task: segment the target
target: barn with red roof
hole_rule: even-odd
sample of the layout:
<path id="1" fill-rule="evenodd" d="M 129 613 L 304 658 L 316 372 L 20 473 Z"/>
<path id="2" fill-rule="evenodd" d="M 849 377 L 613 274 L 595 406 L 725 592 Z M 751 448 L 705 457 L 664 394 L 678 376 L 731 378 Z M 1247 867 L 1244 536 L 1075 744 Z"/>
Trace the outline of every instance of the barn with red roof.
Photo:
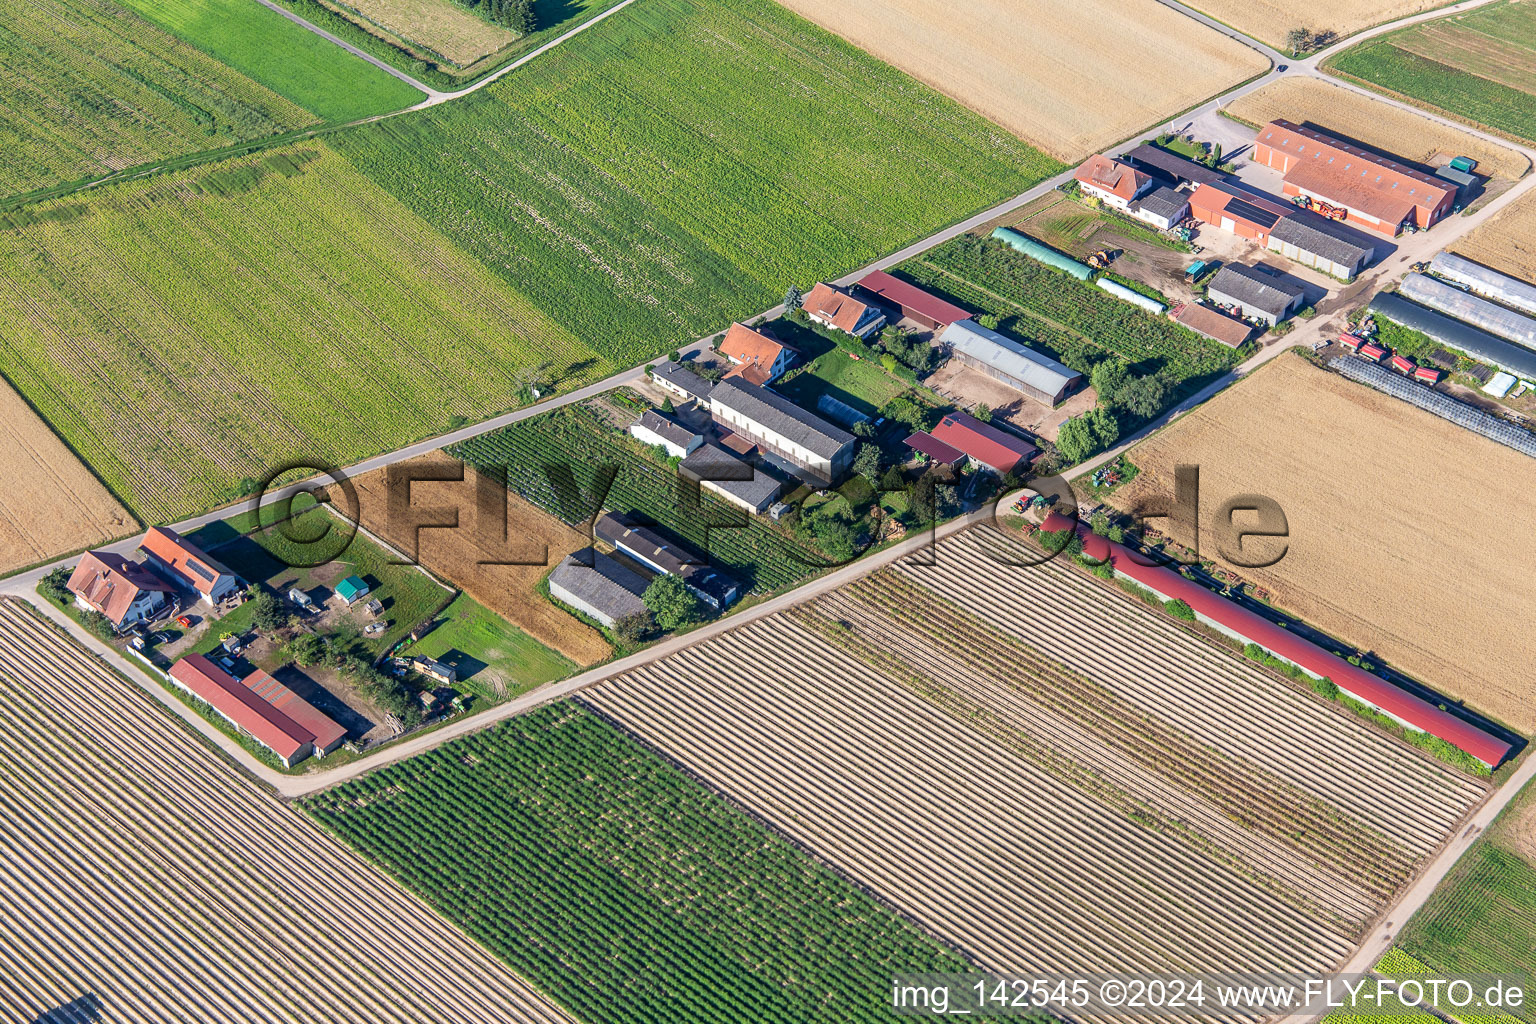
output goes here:
<path id="1" fill-rule="evenodd" d="M 925 290 L 882 271 L 874 271 L 859 280 L 855 286 L 872 300 L 887 308 L 898 311 L 902 317 L 931 330 L 937 330 L 957 321 L 970 318 L 971 312 L 935 296 Z"/>
<path id="2" fill-rule="evenodd" d="M 314 753 L 323 754 L 335 749 L 345 737 L 344 729 L 264 671 L 257 670 L 242 680 L 237 679 L 203 654 L 194 653 L 184 657 L 171 667 L 167 677 L 178 686 L 206 704 L 243 733 L 271 751 L 288 768 Z"/>
<path id="3" fill-rule="evenodd" d="M 1026 441 L 981 421 L 963 412 L 947 414 L 930 433 L 931 437 L 946 446 L 960 452 L 976 464 L 1005 476 L 1030 463 L 1038 452 L 1038 448 Z"/>

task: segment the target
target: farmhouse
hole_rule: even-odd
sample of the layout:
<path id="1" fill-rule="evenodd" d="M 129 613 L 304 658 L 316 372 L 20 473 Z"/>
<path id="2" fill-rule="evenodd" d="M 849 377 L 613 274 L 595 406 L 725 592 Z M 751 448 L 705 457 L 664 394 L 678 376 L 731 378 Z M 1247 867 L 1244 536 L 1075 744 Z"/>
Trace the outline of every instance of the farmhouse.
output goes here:
<path id="1" fill-rule="evenodd" d="M 908 319 L 929 330 L 939 330 L 956 321 L 969 318 L 971 314 L 966 310 L 941 299 L 922 289 L 883 271 L 875 271 L 858 280 L 856 288 L 884 307 L 899 312 L 901 318 Z"/>
<path id="2" fill-rule="evenodd" d="M 119 632 L 137 624 L 155 621 L 170 604 L 174 589 L 143 565 L 110 551 L 89 551 L 84 554 L 71 575 L 67 587 L 74 595 L 78 606 L 101 613 Z"/>
<path id="3" fill-rule="evenodd" d="M 1127 211 L 1131 216 L 1164 230 L 1170 229 L 1189 216 L 1190 207 L 1188 198 L 1185 193 L 1166 187 L 1159 187 L 1150 193 L 1132 203 Z"/>
<path id="4" fill-rule="evenodd" d="M 775 393 L 742 380 L 728 378 L 720 382 L 711 395 L 711 414 L 718 425 L 743 436 L 756 445 L 770 463 L 817 487 L 830 486 L 845 474 L 852 458 L 855 437 Z"/>
<path id="5" fill-rule="evenodd" d="M 1073 177 L 1084 193 L 1100 200 L 1108 206 L 1126 212 L 1134 200 L 1152 188 L 1155 183 L 1150 176 L 1124 163 L 1101 154 L 1094 154 L 1076 169 Z"/>
<path id="6" fill-rule="evenodd" d="M 335 592 L 346 605 L 350 606 L 368 594 L 370 590 L 369 585 L 361 578 L 355 575 L 350 575 L 336 585 Z"/>
<path id="7" fill-rule="evenodd" d="M 676 362 L 668 361 L 651 368 L 650 377 L 657 387 L 685 401 L 694 401 L 706 406 L 714 386 L 712 382 L 700 377 Z"/>
<path id="8" fill-rule="evenodd" d="M 236 728 L 270 750 L 289 768 L 315 751 L 316 735 L 272 702 L 226 672 L 202 654 L 189 654 L 171 667 L 167 677 L 182 689 L 206 704 Z M 259 684 L 264 673 L 253 673 L 252 680 Z"/>
<path id="9" fill-rule="evenodd" d="M 152 527 L 146 534 L 140 546 L 150 565 L 171 579 L 180 580 L 197 591 L 204 600 L 215 606 L 241 589 L 241 581 L 228 569 L 171 529 L 163 527 Z"/>
<path id="10" fill-rule="evenodd" d="M 949 347 L 953 358 L 1041 402 L 1054 406 L 1078 388 L 1084 379 L 1082 374 L 997 332 L 985 328 L 970 319 L 950 324 L 940 335 L 940 340 Z"/>
<path id="11" fill-rule="evenodd" d="M 1212 278 L 1206 291 L 1211 301 L 1236 307 L 1239 313 L 1246 318 L 1259 320 L 1272 325 L 1285 319 L 1300 306 L 1304 298 L 1303 290 L 1261 270 L 1241 264 L 1226 264 Z"/>
<path id="12" fill-rule="evenodd" d="M 929 435 L 933 440 L 968 457 L 972 463 L 1001 475 L 1007 475 L 1032 461 L 1039 449 L 1025 441 L 959 411 L 945 416 Z"/>
<path id="13" fill-rule="evenodd" d="M 1187 159 L 1147 142 L 1122 155 L 1122 160 L 1154 177 L 1176 186 L 1185 184 L 1196 187 L 1203 184 L 1211 184 L 1223 181 L 1225 177 L 1214 169 Z"/>
<path id="14" fill-rule="evenodd" d="M 813 321 L 860 338 L 865 338 L 886 322 L 886 315 L 878 309 L 855 298 L 846 291 L 825 283 L 817 283 L 803 299 L 802 308 Z"/>
<path id="15" fill-rule="evenodd" d="M 1382 292 L 1370 302 L 1369 311 L 1392 321 L 1423 333 L 1441 344 L 1527 380 L 1536 379 L 1536 353 L 1456 319 L 1408 300 L 1397 293 Z"/>
<path id="16" fill-rule="evenodd" d="M 665 540 L 660 534 L 617 513 L 609 512 L 597 518 L 593 530 L 594 536 L 643 565 L 659 573 L 679 576 L 693 593 L 715 612 L 723 612 L 738 596 L 738 584 L 727 575 L 713 568 L 686 550 Z"/>
<path id="17" fill-rule="evenodd" d="M 778 378 L 788 367 L 791 357 L 791 351 L 769 335 L 734 322 L 719 345 L 719 351 L 734 364 L 726 377 L 738 377 L 754 384 L 765 385 Z"/>
<path id="18" fill-rule="evenodd" d="M 1426 229 L 1452 211 L 1457 194 L 1456 184 L 1360 148 L 1315 129 L 1276 119 L 1259 130 L 1252 159 L 1284 174 L 1283 193 L 1345 211 L 1348 222 L 1391 238 L 1407 226 Z"/>
<path id="19" fill-rule="evenodd" d="M 1207 306 L 1196 303 L 1188 303 L 1180 310 L 1174 319 L 1197 333 L 1226 346 L 1236 349 L 1246 341 L 1253 330 L 1251 325 Z"/>
<path id="20" fill-rule="evenodd" d="M 710 442 L 702 445 L 678 464 L 678 471 L 686 478 L 698 482 L 701 487 L 754 514 L 761 514 L 781 494 L 783 482 L 764 470 L 740 458 L 720 445 Z"/>
<path id="21" fill-rule="evenodd" d="M 926 431 L 918 431 L 905 438 L 904 445 L 927 458 L 931 464 L 953 468 L 966 458 L 965 453 L 954 447 L 939 440 Z"/>
<path id="22" fill-rule="evenodd" d="M 1375 258 L 1376 249 L 1367 236 L 1351 228 L 1308 211 L 1299 210 L 1281 219 L 1270 232 L 1266 247 L 1281 255 L 1345 281 L 1350 281 Z"/>
<path id="23" fill-rule="evenodd" d="M 1041 529 L 1052 533 L 1075 529 L 1083 540 L 1085 556 L 1096 562 L 1108 561 L 1116 574 L 1149 589 L 1163 599 L 1186 602 L 1201 622 L 1245 644 L 1253 644 L 1317 679 L 1330 679 L 1343 691 L 1409 728 L 1446 740 L 1490 766 L 1498 766 L 1512 750 L 1510 744 L 1363 669 L 1161 565 L 1150 564 L 1146 558 L 1089 530 L 1086 526 L 1052 511 L 1046 518 Z"/>
<path id="24" fill-rule="evenodd" d="M 1279 202 L 1230 184 L 1214 183 L 1200 185 L 1190 197 L 1189 202 L 1192 215 L 1198 220 L 1267 246 L 1270 231 L 1284 218 L 1292 212 L 1292 208 Z"/>
<path id="25" fill-rule="evenodd" d="M 315 755 L 323 757 L 341 746 L 346 736 L 346 729 L 301 697 L 294 691 L 263 670 L 257 669 L 242 679 L 240 684 L 271 705 L 314 736 L 313 747 Z"/>
<path id="26" fill-rule="evenodd" d="M 662 447 L 669 455 L 681 458 L 696 450 L 703 442 L 703 437 L 653 409 L 648 409 L 629 428 L 629 433 L 644 444 Z"/>
<path id="27" fill-rule="evenodd" d="M 648 612 L 642 598 L 648 585 L 647 579 L 610 556 L 590 547 L 571 553 L 548 576 L 549 595 L 611 628 L 620 618 Z"/>

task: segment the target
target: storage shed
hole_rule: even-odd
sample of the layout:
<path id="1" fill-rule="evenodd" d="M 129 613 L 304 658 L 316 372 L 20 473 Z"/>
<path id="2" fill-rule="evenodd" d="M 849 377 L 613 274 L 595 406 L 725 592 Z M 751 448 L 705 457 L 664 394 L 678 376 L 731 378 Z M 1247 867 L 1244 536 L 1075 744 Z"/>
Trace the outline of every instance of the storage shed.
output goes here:
<path id="1" fill-rule="evenodd" d="M 873 271 L 857 282 L 856 288 L 871 300 L 930 330 L 939 330 L 956 321 L 970 318 L 970 312 L 935 296 L 921 288 L 883 271 Z"/>
<path id="2" fill-rule="evenodd" d="M 1198 220 L 1267 246 L 1270 231 L 1284 218 L 1292 212 L 1293 208 L 1279 202 L 1226 183 L 1201 185 L 1189 198 L 1191 214 Z"/>
<path id="3" fill-rule="evenodd" d="M 352 605 L 358 600 L 367 595 L 370 591 L 369 585 L 361 578 L 354 574 L 345 578 L 336 585 L 335 592 L 347 605 Z"/>
<path id="4" fill-rule="evenodd" d="M 1214 169 L 1187 159 L 1147 142 L 1122 155 L 1122 159 L 1137 168 L 1150 173 L 1153 178 L 1177 184 L 1188 183 L 1194 185 L 1209 184 L 1223 181 L 1223 175 Z"/>
<path id="5" fill-rule="evenodd" d="M 1301 305 L 1305 295 L 1301 288 L 1256 268 L 1240 264 L 1229 264 L 1222 267 L 1212 278 L 1207 289 L 1207 296 L 1213 302 L 1237 307 L 1243 316 L 1273 325 L 1289 317 Z"/>
<path id="6" fill-rule="evenodd" d="M 1308 211 L 1299 210 L 1279 220 L 1270 232 L 1267 247 L 1281 255 L 1345 281 L 1350 281 L 1376 258 L 1376 246 L 1367 235 L 1338 222 L 1326 219 Z"/>
<path id="7" fill-rule="evenodd" d="M 970 320 L 963 320 L 950 325 L 939 337 L 949 348 L 954 359 L 1037 400 L 1050 405 L 1059 403 L 1083 383 L 1083 375 L 1051 358 Z"/>
<path id="8" fill-rule="evenodd" d="M 946 446 L 962 453 L 977 465 L 1005 475 L 1029 464 L 1038 452 L 1038 448 L 1024 440 L 962 412 L 954 412 L 944 417 L 931 433 L 931 437 Z"/>
<path id="9" fill-rule="evenodd" d="M 1236 348 L 1246 342 L 1254 329 L 1250 324 L 1203 305 L 1189 302 L 1180 310 L 1175 318 L 1180 323 L 1199 334 L 1226 346 Z"/>
<path id="10" fill-rule="evenodd" d="M 648 611 L 642 599 L 649 582 L 645 577 L 620 563 L 614 558 L 588 547 L 566 557 L 548 576 L 549 593 L 552 597 L 591 617 L 606 627 L 612 627 L 619 619 Z"/>
<path id="11" fill-rule="evenodd" d="M 1160 187 L 1132 203 L 1128 211 L 1131 216 L 1164 230 L 1171 228 L 1185 219 L 1189 214 L 1190 207 L 1188 198 L 1185 193 L 1166 187 Z"/>

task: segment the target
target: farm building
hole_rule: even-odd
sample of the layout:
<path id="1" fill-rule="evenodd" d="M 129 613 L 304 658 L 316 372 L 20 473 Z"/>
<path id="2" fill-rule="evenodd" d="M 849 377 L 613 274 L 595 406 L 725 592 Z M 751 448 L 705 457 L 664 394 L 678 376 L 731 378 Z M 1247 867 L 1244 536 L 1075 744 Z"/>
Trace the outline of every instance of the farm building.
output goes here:
<path id="1" fill-rule="evenodd" d="M 1127 212 L 1133 217 L 1164 230 L 1170 229 L 1188 217 L 1190 208 L 1187 194 L 1162 186 L 1132 203 Z"/>
<path id="2" fill-rule="evenodd" d="M 875 302 L 886 308 L 899 313 L 901 318 L 909 319 L 930 330 L 939 330 L 956 321 L 970 318 L 970 312 L 939 298 L 916 286 L 893 276 L 885 271 L 873 271 L 857 282 L 856 288 Z"/>
<path id="3" fill-rule="evenodd" d="M 457 685 L 457 670 L 451 665 L 426 656 L 416 655 L 405 660 L 406 667 L 410 670 L 444 685 L 449 686 Z"/>
<path id="4" fill-rule="evenodd" d="M 1376 249 L 1367 236 L 1339 222 L 1329 220 L 1309 211 L 1298 210 L 1280 220 L 1272 229 L 1266 244 L 1268 248 L 1290 259 L 1345 281 L 1350 281 L 1375 258 Z"/>
<path id="5" fill-rule="evenodd" d="M 1286 319 L 1305 301 L 1303 289 L 1253 267 L 1240 264 L 1226 264 L 1213 276 L 1207 288 L 1207 296 L 1213 302 L 1236 307 L 1244 318 L 1260 320 L 1272 325 Z"/>
<path id="6" fill-rule="evenodd" d="M 918 431 L 904 439 L 904 444 L 915 452 L 927 457 L 930 463 L 953 468 L 966 458 L 965 453 L 954 447 L 939 440 L 926 431 Z"/>
<path id="7" fill-rule="evenodd" d="M 757 446 L 767 461 L 814 486 L 825 487 L 837 482 L 846 472 L 853 456 L 854 436 L 775 393 L 742 380 L 728 378 L 720 382 L 711 395 L 711 414 L 717 424 L 748 439 Z"/>
<path id="8" fill-rule="evenodd" d="M 802 308 L 812 320 L 830 328 L 841 331 L 862 339 L 867 337 L 886 322 L 886 316 L 881 310 L 854 297 L 843 289 L 824 283 L 817 283 L 803 299 Z"/>
<path id="9" fill-rule="evenodd" d="M 625 566 L 612 557 L 588 547 L 566 557 L 548 576 L 548 586 L 551 597 L 572 607 L 610 628 L 620 619 L 648 611 L 642 599 L 649 582 L 645 577 Z"/>
<path id="10" fill-rule="evenodd" d="M 789 349 L 767 334 L 738 323 L 733 322 L 719 346 L 719 351 L 734 364 L 726 377 L 737 377 L 758 385 L 765 385 L 781 376 L 788 366 L 793 354 Z"/>
<path id="11" fill-rule="evenodd" d="M 963 320 L 950 325 L 940 334 L 940 340 L 948 347 L 954 359 L 1041 402 L 1054 406 L 1076 390 L 1084 381 L 1082 374 L 1016 341 L 969 320 Z"/>
<path id="12" fill-rule="evenodd" d="M 782 492 L 783 482 L 763 469 L 744 460 L 720 445 L 710 442 L 702 445 L 679 463 L 678 470 L 687 479 L 695 480 L 701 487 L 754 514 L 761 514 Z"/>
<path id="13" fill-rule="evenodd" d="M 1456 187 L 1456 205 L 1465 205 L 1475 194 L 1479 185 L 1479 180 L 1476 176 L 1449 166 L 1445 166 L 1435 169 L 1434 176 L 1442 179 Z"/>
<path id="14" fill-rule="evenodd" d="M 165 527 L 151 527 L 140 544 L 150 566 L 173 580 L 179 580 L 198 592 L 202 599 L 214 605 L 232 596 L 241 589 L 241 582 L 235 574 L 174 531 Z"/>
<path id="15" fill-rule="evenodd" d="M 1403 296 L 1419 304 L 1432 308 L 1529 349 L 1536 350 L 1536 320 L 1530 317 L 1456 287 L 1438 278 L 1414 272 L 1406 277 L 1398 290 Z"/>
<path id="16" fill-rule="evenodd" d="M 335 588 L 335 592 L 348 607 L 367 595 L 370 590 L 369 585 L 361 578 L 355 575 L 350 575 L 339 582 Z"/>
<path id="17" fill-rule="evenodd" d="M 644 444 L 662 447 L 669 455 L 681 458 L 696 450 L 703 441 L 703 437 L 653 409 L 647 409 L 629 428 L 629 433 Z"/>
<path id="18" fill-rule="evenodd" d="M 269 687 L 262 696 L 251 686 L 235 678 L 201 654 L 189 654 L 174 664 L 167 675 L 170 680 L 194 697 L 208 705 L 228 722 L 276 755 L 286 767 L 291 767 L 315 751 L 317 735 L 272 701 L 283 696 Z M 305 717 L 321 719 L 332 727 L 327 737 L 339 726 L 304 702 L 312 714 Z M 252 684 L 261 685 L 272 677 L 258 671 L 247 678 Z M 286 687 L 279 687 L 284 693 L 292 695 Z"/>
<path id="19" fill-rule="evenodd" d="M 701 377 L 677 363 L 670 360 L 652 367 L 650 377 L 657 387 L 685 400 L 695 401 L 706 407 L 715 384 Z"/>
<path id="20" fill-rule="evenodd" d="M 1224 176 L 1214 169 L 1187 159 L 1147 142 L 1122 155 L 1122 160 L 1160 180 L 1175 186 L 1185 184 L 1196 186 L 1224 181 Z"/>
<path id="21" fill-rule="evenodd" d="M 1457 185 L 1391 159 L 1367 151 L 1321 131 L 1277 119 L 1259 129 L 1252 160 L 1281 172 L 1284 177 L 1283 193 L 1300 197 L 1346 211 L 1347 222 L 1394 238 L 1405 226 L 1427 228 L 1451 212 L 1457 195 Z"/>
<path id="22" fill-rule="evenodd" d="M 715 569 L 687 550 L 666 540 L 657 532 L 618 513 L 606 512 L 594 522 L 593 535 L 639 563 L 659 573 L 679 576 L 693 593 L 715 612 L 723 612 L 739 595 L 739 585 L 726 574 Z"/>
<path id="23" fill-rule="evenodd" d="M 1212 308 L 1195 303 L 1188 303 L 1175 316 L 1176 321 L 1205 337 L 1232 348 L 1237 348 L 1247 341 L 1253 330 L 1251 325 Z"/>
<path id="24" fill-rule="evenodd" d="M 1127 212 L 1132 202 L 1153 188 L 1155 183 L 1151 177 L 1127 164 L 1101 154 L 1094 154 L 1078 167 L 1073 177 L 1084 193 L 1104 202 L 1107 206 Z"/>
<path id="25" fill-rule="evenodd" d="M 70 576 L 67 587 L 74 595 L 78 606 L 101 613 L 118 630 L 154 621 L 170 606 L 174 589 L 147 567 L 110 551 L 87 551 Z"/>
<path id="26" fill-rule="evenodd" d="M 346 729 L 312 705 L 290 688 L 262 670 L 257 669 L 240 681 L 242 685 L 296 723 L 311 734 L 314 754 L 320 758 L 340 747 L 346 736 Z"/>
<path id="27" fill-rule="evenodd" d="M 1449 348 L 1527 380 L 1536 379 L 1536 353 L 1439 312 L 1410 301 L 1397 293 L 1382 292 L 1370 302 L 1369 310 L 1387 319 L 1420 332 Z"/>
<path id="28" fill-rule="evenodd" d="M 1092 532 L 1084 525 L 1051 511 L 1041 528 L 1049 532 L 1075 530 L 1083 540 L 1085 556 L 1096 562 L 1108 561 L 1116 574 L 1150 590 L 1165 600 L 1183 600 L 1203 623 L 1245 644 L 1253 644 L 1315 678 L 1331 680 L 1344 692 L 1410 728 L 1443 739 L 1493 767 L 1510 754 L 1512 745 L 1363 669 L 1161 565 L 1149 564 L 1147 558 Z"/>
<path id="29" fill-rule="evenodd" d="M 990 237 L 1005 244 L 1019 252 L 1029 257 L 1068 274 L 1081 281 L 1088 281 L 1093 275 L 1094 271 L 1089 266 L 1059 252 L 1016 230 L 1006 227 L 998 227 L 993 230 Z"/>
<path id="30" fill-rule="evenodd" d="M 1536 314 L 1536 286 L 1519 279 L 1498 272 L 1453 253 L 1441 252 L 1430 261 L 1430 271 L 1436 275 L 1456 283 L 1475 293 L 1495 300 L 1505 306 Z"/>
<path id="31" fill-rule="evenodd" d="M 1039 451 L 1036 446 L 962 412 L 955 412 L 945 416 L 929 435 L 941 444 L 961 453 L 974 464 L 1004 476 L 1028 465 Z"/>
<path id="32" fill-rule="evenodd" d="M 1270 230 L 1292 212 L 1292 208 L 1280 202 L 1226 183 L 1201 184 L 1191 195 L 1189 201 L 1191 214 L 1198 220 L 1262 244 L 1267 246 Z"/>

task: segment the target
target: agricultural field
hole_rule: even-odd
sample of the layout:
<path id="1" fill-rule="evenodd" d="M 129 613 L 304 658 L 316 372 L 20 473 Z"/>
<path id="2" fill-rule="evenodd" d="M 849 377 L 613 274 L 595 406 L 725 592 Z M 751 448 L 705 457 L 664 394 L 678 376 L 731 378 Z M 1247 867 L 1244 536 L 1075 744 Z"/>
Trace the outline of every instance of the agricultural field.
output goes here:
<path id="1" fill-rule="evenodd" d="M 519 694 L 542 684 L 571 674 L 575 668 L 573 663 L 552 649 L 540 643 L 464 593 L 454 600 L 439 616 L 443 624 L 406 650 L 405 654 L 426 656 L 451 665 L 456 669 L 459 681 L 482 695 L 499 700 Z"/>
<path id="2" fill-rule="evenodd" d="M 927 552 L 588 689 L 582 699 L 902 911 L 914 916 L 993 971 L 1318 970 L 1334 965 L 1484 791 L 1476 782 L 1086 575 L 1063 565 L 1018 565 L 1024 546 L 989 526 L 940 540 L 931 566 Z"/>
<path id="3" fill-rule="evenodd" d="M 1437 0 L 1305 0 L 1200 0 L 1193 7 L 1244 33 L 1283 51 L 1287 44 L 1287 32 L 1299 28 L 1309 28 L 1315 32 L 1332 31 L 1339 40 L 1376 25 L 1395 20 L 1443 5 Z"/>
<path id="4" fill-rule="evenodd" d="M 507 493 L 506 541 L 481 543 L 476 501 L 482 482 L 474 466 L 464 466 L 462 481 L 420 481 L 411 485 L 411 502 L 418 507 L 457 509 L 461 526 L 458 530 L 428 529 L 417 532 L 410 524 L 389 521 L 387 470 L 374 471 L 354 479 L 362 525 L 467 593 L 530 638 L 582 667 L 606 660 L 613 652 L 599 631 L 574 618 L 539 592 L 542 580 L 565 556 L 590 544 L 590 537 L 515 493 Z M 461 463 L 440 451 L 402 464 L 406 467 L 446 465 L 456 471 Z M 487 524 L 485 537 L 500 537 L 500 523 Z M 340 496 L 331 496 L 339 508 L 344 507 Z M 537 474 L 538 464 L 526 468 Z M 512 564 L 487 564 L 498 560 Z"/>
<path id="5" fill-rule="evenodd" d="M 401 205 L 323 143 L 314 142 L 17 211 L 0 235 L 0 370 L 142 522 L 170 522 L 238 497 L 288 460 L 320 459 L 342 465 L 522 404 L 530 374 L 565 387 L 600 377 L 614 368 L 480 263 Z"/>
<path id="6" fill-rule="evenodd" d="M 628 8 L 487 89 L 461 101 L 346 132 L 332 142 L 364 172 L 495 270 L 576 336 L 622 364 L 635 364 L 774 305 L 789 287 L 837 276 L 1028 187 L 1061 166 L 976 115 L 765 0 L 649 0 Z M 835 153 L 820 141 L 836 137 Z"/>
<path id="7" fill-rule="evenodd" d="M 269 9 L 243 0 L 116 0 L 125 7 L 305 109 L 326 122 L 346 121 L 408 107 L 426 97 L 418 90 Z"/>
<path id="8" fill-rule="evenodd" d="M 969 964 L 580 704 L 552 704 L 311 798 L 303 805 L 321 824 L 389 871 L 588 1024 L 730 1020 L 883 1022 L 892 974 L 907 971 L 963 971 Z"/>
<path id="9" fill-rule="evenodd" d="M 793 586 L 828 563 L 798 545 L 790 535 L 700 489 L 697 509 L 684 506 L 678 473 L 648 447 L 618 431 L 586 406 L 567 406 L 449 447 L 449 454 L 483 471 L 505 467 L 509 486 L 515 495 L 549 512 L 567 523 L 585 525 L 602 507 L 641 514 L 677 536 L 711 564 L 735 577 L 746 591 L 761 593 Z M 603 466 L 617 470 L 604 498 L 597 485 Z"/>
<path id="10" fill-rule="evenodd" d="M 1530 161 L 1520 153 L 1407 110 L 1393 107 L 1335 84 L 1312 78 L 1285 78 L 1238 98 L 1225 108 L 1226 114 L 1257 127 L 1275 118 L 1310 124 L 1355 140 L 1380 152 L 1425 165 L 1444 164 L 1455 155 L 1466 155 L 1478 160 L 1478 173 L 1508 180 L 1519 178 L 1530 169 Z"/>
<path id="11" fill-rule="evenodd" d="M 1162 372 L 1169 380 L 1195 388 L 1230 368 L 1242 359 L 1242 350 L 1233 350 L 1202 337 L 1164 317 L 1156 317 L 1093 286 L 1075 280 L 996 241 L 965 235 L 910 259 L 895 268 L 910 279 L 969 308 L 982 310 L 1000 317 L 1000 330 L 1084 373 L 1112 353 L 1122 356 L 1138 375 Z"/>
<path id="12" fill-rule="evenodd" d="M 401 43 L 406 48 L 436 62 L 462 68 L 504 48 L 519 38 L 518 34 L 477 15 L 451 0 L 351 0 L 345 3 L 337 0 L 337 6 L 346 11 L 362 25 Z"/>
<path id="13" fill-rule="evenodd" d="M 1408 98 L 1493 131 L 1529 142 L 1536 141 L 1536 12 L 1526 2 L 1503 2 L 1411 26 L 1367 41 L 1328 60 L 1330 70 L 1386 92 Z"/>
<path id="14" fill-rule="evenodd" d="M 1071 163 L 1268 69 L 1268 62 L 1254 50 L 1151 0 L 1091 0 L 1066 6 L 1036 0 L 1022 5 L 1004 0 L 982 0 L 959 6 L 931 0 L 871 0 L 855 4 L 828 0 L 787 0 L 786 6 L 962 103 L 1058 158 Z M 1121 87 L 1128 78 L 1138 82 L 1134 90 Z"/>
<path id="15" fill-rule="evenodd" d="M 0 38 L 6 57 L 0 72 L 0 197 L 110 172 L 160 159 L 304 127 L 318 120 L 312 113 L 107 0 L 39 0 L 8 6 Z"/>
<path id="16" fill-rule="evenodd" d="M 1176 463 L 1200 466 L 1203 557 L 1216 560 L 1272 594 L 1273 603 L 1300 619 L 1522 733 L 1536 732 L 1536 692 L 1528 675 L 1509 668 L 1529 661 L 1529 622 L 1536 609 L 1536 591 L 1527 584 L 1536 566 L 1524 545 L 1499 542 L 1536 531 L 1536 514 L 1527 498 L 1536 488 L 1536 463 L 1511 449 L 1290 355 L 1274 361 L 1129 452 L 1140 474 L 1109 499 L 1123 510 L 1170 492 Z M 1233 567 L 1214 549 L 1215 513 L 1227 497 L 1251 493 L 1267 494 L 1281 505 L 1290 526 L 1287 553 L 1276 565 L 1261 569 Z M 1169 523 L 1174 540 L 1187 547 L 1192 542 Z"/>
<path id="17" fill-rule="evenodd" d="M 115 538 L 135 530 L 136 522 L 90 472 L 12 389 L 0 381 L 0 433 L 7 439 L 6 486 L 0 489 L 0 573 L 6 573 Z"/>
<path id="18" fill-rule="evenodd" d="M 0 888 L 0 1001 L 17 1020 L 64 1020 L 53 1011 L 89 997 L 102 1018 L 127 1024 L 239 1019 L 407 1022 L 569 1022 L 569 1018 L 481 948 L 293 810 L 264 792 L 190 735 L 145 693 L 20 605 L 0 603 L 0 729 L 7 755 L 0 796 L 7 810 L 0 825 L 7 851 Z"/>
<path id="19" fill-rule="evenodd" d="M 1529 282 L 1536 282 L 1536 198 L 1528 191 L 1516 199 L 1495 216 L 1479 224 L 1474 230 L 1458 239 L 1448 247 L 1451 251 L 1491 268 Z"/>

